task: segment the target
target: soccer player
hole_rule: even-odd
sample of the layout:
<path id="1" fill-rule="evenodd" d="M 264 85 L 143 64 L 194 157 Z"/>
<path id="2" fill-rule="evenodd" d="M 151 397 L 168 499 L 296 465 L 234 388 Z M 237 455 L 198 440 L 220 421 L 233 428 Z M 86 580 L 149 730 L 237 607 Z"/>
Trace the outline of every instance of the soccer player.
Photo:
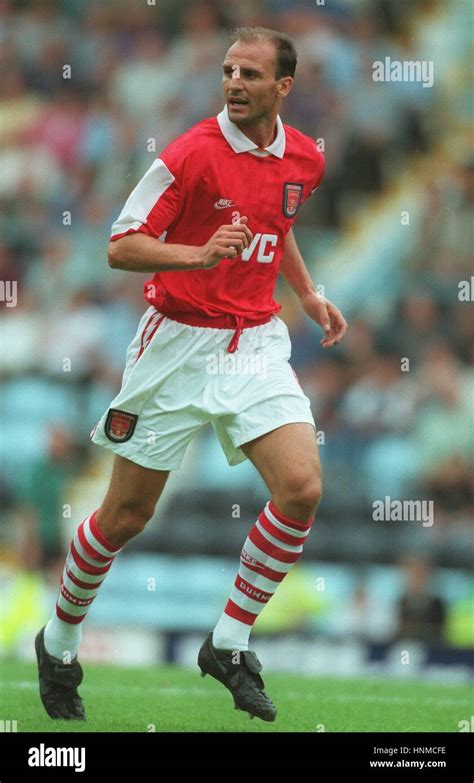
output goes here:
<path id="1" fill-rule="evenodd" d="M 296 243 L 292 228 L 300 206 L 317 188 L 323 176 L 324 160 L 313 139 L 282 123 L 279 111 L 294 82 L 297 54 L 289 36 L 262 27 L 237 29 L 223 65 L 224 109 L 218 116 L 201 121 L 167 147 L 132 192 L 112 230 L 108 255 L 111 268 L 152 274 L 144 293 L 149 306 L 128 349 L 121 389 L 91 435 L 93 441 L 116 452 L 110 485 L 101 507 L 80 523 L 68 552 L 55 611 L 35 640 L 43 705 L 52 718 L 85 719 L 84 705 L 77 689 L 84 675 L 77 657 L 84 618 L 118 552 L 143 529 L 152 516 L 170 471 L 177 469 L 193 436 L 210 421 L 231 466 L 249 458 L 263 477 L 271 497 L 245 540 L 233 589 L 220 618 L 198 653 L 200 672 L 218 679 L 232 694 L 235 707 L 267 721 L 275 720 L 276 708 L 264 689 L 259 659 L 247 646 L 254 622 L 304 548 L 321 495 L 321 470 L 311 409 L 288 361 L 291 349 L 286 324 L 276 315 L 281 308 L 273 299 L 276 280 L 280 271 L 297 295 L 302 309 L 325 331 L 321 343 L 326 349 L 342 340 L 348 326 L 337 307 L 318 295 Z M 209 357 L 233 358 L 235 372 L 210 372 Z M 265 360 L 265 373 L 257 373 Z"/>

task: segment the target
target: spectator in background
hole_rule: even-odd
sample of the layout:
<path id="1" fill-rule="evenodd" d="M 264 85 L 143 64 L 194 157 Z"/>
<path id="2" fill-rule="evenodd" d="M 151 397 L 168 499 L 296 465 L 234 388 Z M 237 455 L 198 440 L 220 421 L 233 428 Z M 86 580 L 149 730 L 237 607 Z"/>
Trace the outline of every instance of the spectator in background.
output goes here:
<path id="1" fill-rule="evenodd" d="M 420 557 L 410 556 L 405 559 L 401 565 L 404 574 L 406 587 L 398 602 L 398 628 L 396 632 L 396 640 L 418 641 L 430 645 L 441 645 L 444 641 L 447 608 L 444 601 L 437 595 L 431 591 L 430 584 L 432 576 L 432 568 L 428 561 Z"/>
<path id="2" fill-rule="evenodd" d="M 51 155 L 60 169 L 70 174 L 79 157 L 79 151 L 83 136 L 84 128 L 84 117 L 81 96 L 77 94 L 77 90 L 63 87 L 47 103 L 30 129 L 31 136 L 30 141 L 34 147 L 45 151 Z"/>
<path id="3" fill-rule="evenodd" d="M 99 354 L 104 338 L 108 331 L 108 327 L 103 309 L 95 300 L 94 291 L 82 287 L 74 292 L 61 312 L 56 313 L 54 318 L 48 319 L 45 324 L 44 344 L 45 348 L 44 370 L 52 375 L 75 383 L 89 377 L 93 363 Z"/>
<path id="4" fill-rule="evenodd" d="M 216 11 L 211 3 L 199 2 L 185 9 L 183 17 L 183 30 L 171 46 L 169 64 L 168 79 L 173 75 L 176 87 L 181 93 L 184 105 L 183 123 L 185 127 L 200 121 L 203 116 L 208 116 L 217 99 L 219 103 L 218 112 L 223 106 L 219 84 L 221 77 L 221 65 L 226 49 L 226 37 L 220 25 Z"/>
<path id="5" fill-rule="evenodd" d="M 136 39 L 130 55 L 120 61 L 110 83 L 110 95 L 117 104 L 127 116 L 137 119 L 145 118 L 168 100 L 180 87 L 183 65 L 178 73 L 171 71 L 166 42 L 155 32 L 142 34 Z"/>
<path id="6" fill-rule="evenodd" d="M 35 92 L 27 89 L 22 71 L 15 63 L 7 61 L 2 63 L 2 78 L 0 82 L 0 143 L 2 150 L 7 145 L 14 144 L 17 139 L 31 129 L 34 123 L 40 115 L 43 102 Z"/>
<path id="7" fill-rule="evenodd" d="M 342 404 L 342 414 L 347 424 L 352 428 L 363 431 L 369 438 L 384 432 L 398 432 L 407 431 L 413 420 L 415 405 L 415 392 L 412 382 L 401 373 L 400 357 L 393 353 L 380 353 L 370 360 L 365 375 L 348 390 Z"/>
<path id="8" fill-rule="evenodd" d="M 394 617 L 389 605 L 378 597 L 375 599 L 374 594 L 369 592 L 363 583 L 359 583 L 355 588 L 349 600 L 338 613 L 336 621 L 332 630 L 339 637 L 345 641 L 349 640 L 354 641 L 374 643 L 386 641 L 393 634 Z"/>
<path id="9" fill-rule="evenodd" d="M 61 515 L 67 505 L 66 488 L 78 469 L 79 454 L 72 434 L 64 428 L 51 427 L 49 434 L 48 453 L 34 463 L 23 479 L 22 501 L 25 518 L 29 518 L 34 529 L 38 548 L 38 565 L 41 567 L 63 555 L 63 534 L 60 523 L 68 516 Z"/>
<path id="10" fill-rule="evenodd" d="M 418 384 L 424 399 L 414 427 L 414 439 L 419 456 L 421 476 L 425 476 L 441 467 L 444 462 L 454 455 L 458 455 L 472 464 L 473 455 L 472 446 L 472 431 L 468 424 L 472 416 L 472 403 L 474 388 L 474 377 L 472 372 L 463 366 L 446 342 L 438 340 L 424 353 L 418 376 Z"/>
<path id="11" fill-rule="evenodd" d="M 472 509 L 474 498 L 474 488 L 473 473 L 466 461 L 458 455 L 454 454 L 443 462 L 439 468 L 426 478 L 424 486 L 427 496 L 432 498 L 437 508 L 456 515 L 460 514 L 468 516 Z"/>
<path id="12" fill-rule="evenodd" d="M 457 299 L 458 284 L 461 279 L 469 280 L 472 273 L 472 260 L 471 253 L 474 218 L 474 160 L 473 156 L 463 155 L 457 162 L 443 160 L 444 173 L 441 179 L 437 168 L 426 188 L 423 222 L 410 259 L 411 276 L 412 280 L 417 280 L 437 291 L 439 296 L 452 301 Z"/>
<path id="13" fill-rule="evenodd" d="M 15 6 L 21 5 L 21 9 L 17 9 L 10 30 L 20 62 L 33 68 L 41 60 L 43 53 L 50 43 L 60 40 L 71 40 L 73 31 L 72 20 L 66 15 L 58 12 L 58 5 L 57 0 L 41 0 L 41 2 L 34 2 L 29 1 L 15 4 Z"/>
<path id="14" fill-rule="evenodd" d="M 394 315 L 394 320 L 390 320 L 390 328 L 387 323 L 379 332 L 378 339 L 379 344 L 397 351 L 400 358 L 405 357 L 410 360 L 410 370 L 418 366 L 425 352 L 432 344 L 435 337 L 444 333 L 447 329 L 446 319 L 441 317 L 440 306 L 426 287 L 408 291 L 398 302 Z"/>
<path id="15" fill-rule="evenodd" d="M 33 369 L 37 368 L 39 360 L 41 343 L 40 337 L 43 326 L 42 316 L 32 293 L 28 292 L 20 296 L 17 306 L 10 309 L 4 308 L 0 309 L 0 343 L 1 347 L 0 356 L 0 378 L 4 375 L 13 374 L 19 377 Z M 0 407 L 0 418 L 3 412 Z"/>

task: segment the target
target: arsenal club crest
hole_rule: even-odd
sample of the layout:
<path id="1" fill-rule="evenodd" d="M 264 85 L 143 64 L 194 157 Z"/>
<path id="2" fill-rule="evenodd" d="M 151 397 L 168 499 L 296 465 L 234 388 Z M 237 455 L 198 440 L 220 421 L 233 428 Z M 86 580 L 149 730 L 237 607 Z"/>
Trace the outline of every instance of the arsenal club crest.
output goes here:
<path id="1" fill-rule="evenodd" d="M 299 183 L 284 183 L 283 212 L 286 218 L 293 218 L 297 213 L 301 204 L 303 195 L 304 185 Z"/>
<path id="2" fill-rule="evenodd" d="M 132 436 L 134 432 L 138 418 L 138 415 L 133 414 L 115 409 L 109 409 L 105 425 L 105 433 L 108 439 L 117 443 L 127 442 Z"/>

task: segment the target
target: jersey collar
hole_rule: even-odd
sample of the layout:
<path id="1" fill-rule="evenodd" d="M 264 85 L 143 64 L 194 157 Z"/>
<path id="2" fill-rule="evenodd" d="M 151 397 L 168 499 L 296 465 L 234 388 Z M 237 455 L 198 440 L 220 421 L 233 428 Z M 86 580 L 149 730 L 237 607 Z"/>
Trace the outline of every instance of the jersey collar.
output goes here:
<path id="1" fill-rule="evenodd" d="M 226 140 L 236 153 L 251 152 L 259 150 L 258 146 L 241 131 L 236 124 L 229 120 L 227 106 L 225 106 L 222 112 L 216 117 L 221 131 Z M 286 134 L 279 114 L 277 117 L 277 134 L 275 140 L 265 150 L 269 153 L 281 159 L 284 157 L 286 145 Z"/>

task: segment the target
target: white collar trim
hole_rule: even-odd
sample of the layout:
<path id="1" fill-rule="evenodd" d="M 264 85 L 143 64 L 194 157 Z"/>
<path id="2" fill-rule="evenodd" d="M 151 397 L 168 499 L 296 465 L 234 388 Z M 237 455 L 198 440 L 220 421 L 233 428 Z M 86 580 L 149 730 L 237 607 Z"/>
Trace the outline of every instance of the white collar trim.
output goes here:
<path id="1" fill-rule="evenodd" d="M 217 119 L 221 132 L 229 144 L 236 153 L 250 152 L 259 151 L 259 147 L 240 130 L 237 125 L 230 120 L 228 114 L 227 106 L 225 106 L 221 113 L 218 114 Z M 269 153 L 281 159 L 284 157 L 286 145 L 286 134 L 279 114 L 276 121 L 277 123 L 277 134 L 275 139 L 265 150 Z"/>

